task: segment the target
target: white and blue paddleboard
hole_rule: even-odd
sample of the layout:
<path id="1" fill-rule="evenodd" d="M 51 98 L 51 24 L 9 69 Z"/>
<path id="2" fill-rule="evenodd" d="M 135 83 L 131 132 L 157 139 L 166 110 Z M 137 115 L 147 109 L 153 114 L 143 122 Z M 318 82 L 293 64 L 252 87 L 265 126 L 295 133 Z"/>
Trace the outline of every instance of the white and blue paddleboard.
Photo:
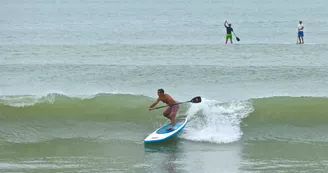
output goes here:
<path id="1" fill-rule="evenodd" d="M 188 121 L 188 119 L 186 118 L 178 118 L 180 119 L 176 119 L 176 124 L 174 125 L 174 129 L 170 130 L 166 130 L 170 127 L 170 124 L 167 124 L 158 129 L 152 133 L 147 137 L 144 139 L 144 143 L 154 143 L 161 142 L 167 140 L 176 135 L 184 128 Z"/>

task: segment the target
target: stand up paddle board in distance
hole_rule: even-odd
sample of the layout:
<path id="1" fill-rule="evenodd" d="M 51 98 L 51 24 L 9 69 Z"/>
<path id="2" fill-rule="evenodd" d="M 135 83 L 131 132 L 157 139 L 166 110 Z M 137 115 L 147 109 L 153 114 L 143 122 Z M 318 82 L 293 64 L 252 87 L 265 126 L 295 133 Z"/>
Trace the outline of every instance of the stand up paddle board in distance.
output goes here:
<path id="1" fill-rule="evenodd" d="M 183 118 L 180 118 L 176 119 L 176 124 L 174 125 L 174 129 L 172 129 L 168 130 L 168 129 L 170 126 L 170 124 L 166 124 L 152 133 L 147 137 L 144 139 L 144 143 L 152 143 L 161 142 L 171 138 L 172 137 L 178 134 L 186 125 L 188 121 L 187 117 Z M 189 101 L 178 103 L 176 104 L 181 104 L 190 102 L 193 103 L 199 103 L 201 102 L 201 98 L 202 97 L 198 96 Z M 166 107 L 167 106 L 163 106 L 159 107 L 153 108 L 151 110 L 162 108 Z"/>
<path id="2" fill-rule="evenodd" d="M 147 137 L 144 139 L 144 143 L 152 143 L 161 142 L 169 139 L 176 135 L 180 132 L 182 131 L 182 130 L 186 125 L 188 121 L 188 119 L 186 118 L 181 118 L 176 120 L 176 124 L 174 125 L 174 129 L 170 130 L 172 129 L 168 130 L 169 126 L 170 128 L 170 123 L 163 125 L 163 126 L 152 133 Z"/>

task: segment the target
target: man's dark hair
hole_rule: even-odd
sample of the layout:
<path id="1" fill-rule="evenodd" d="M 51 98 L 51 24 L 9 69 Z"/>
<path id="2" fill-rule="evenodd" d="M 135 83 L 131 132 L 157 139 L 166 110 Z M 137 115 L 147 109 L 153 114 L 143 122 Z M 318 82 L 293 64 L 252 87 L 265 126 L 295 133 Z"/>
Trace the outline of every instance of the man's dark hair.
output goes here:
<path id="1" fill-rule="evenodd" d="M 159 91 L 157 92 L 164 93 L 164 91 L 162 88 L 157 90 Z"/>

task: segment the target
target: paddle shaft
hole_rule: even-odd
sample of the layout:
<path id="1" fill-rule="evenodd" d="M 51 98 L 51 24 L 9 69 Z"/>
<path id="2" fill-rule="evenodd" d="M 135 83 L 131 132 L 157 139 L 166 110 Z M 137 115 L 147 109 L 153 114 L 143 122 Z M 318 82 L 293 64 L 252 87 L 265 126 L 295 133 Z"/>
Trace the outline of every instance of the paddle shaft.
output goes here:
<path id="1" fill-rule="evenodd" d="M 185 101 L 187 102 L 182 102 L 170 105 L 170 106 L 177 105 L 190 102 L 192 101 Z M 163 108 L 168 106 L 161 106 L 159 107 L 151 108 L 150 110 L 158 109 Z"/>
<path id="2" fill-rule="evenodd" d="M 238 38 L 234 31 L 232 31 L 236 38 Z"/>

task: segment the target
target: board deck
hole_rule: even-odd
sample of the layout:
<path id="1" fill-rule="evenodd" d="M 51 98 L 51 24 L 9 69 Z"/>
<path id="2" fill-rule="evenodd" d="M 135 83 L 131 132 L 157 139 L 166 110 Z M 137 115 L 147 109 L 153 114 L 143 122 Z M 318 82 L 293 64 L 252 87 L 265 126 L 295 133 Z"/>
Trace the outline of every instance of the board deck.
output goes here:
<path id="1" fill-rule="evenodd" d="M 173 130 L 167 130 L 170 126 L 170 124 L 169 123 L 164 125 L 160 128 L 159 128 L 152 133 L 144 139 L 144 143 L 152 143 L 161 142 L 167 140 L 176 135 L 184 128 L 188 121 L 188 119 L 186 118 L 178 118 L 180 119 L 176 119 L 176 123 Z"/>

